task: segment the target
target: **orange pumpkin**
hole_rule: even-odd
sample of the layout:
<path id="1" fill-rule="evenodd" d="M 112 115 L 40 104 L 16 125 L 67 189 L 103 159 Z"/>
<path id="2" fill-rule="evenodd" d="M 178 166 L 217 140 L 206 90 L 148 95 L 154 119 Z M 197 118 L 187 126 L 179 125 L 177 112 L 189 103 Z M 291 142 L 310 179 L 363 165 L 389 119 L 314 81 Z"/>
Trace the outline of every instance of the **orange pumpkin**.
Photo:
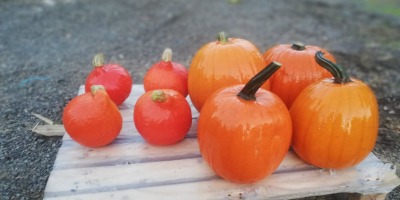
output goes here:
<path id="1" fill-rule="evenodd" d="M 122 117 L 118 109 L 118 108 L 106 92 L 104 87 L 100 85 L 91 86 L 91 91 L 76 97 L 69 102 L 65 108 L 63 114 L 63 121 L 66 131 L 75 142 L 87 147 L 99 147 L 110 143 L 118 136 L 122 128 Z"/>
<path id="2" fill-rule="evenodd" d="M 169 145 L 182 140 L 190 129 L 192 122 L 191 110 L 189 105 L 184 96 L 183 96 L 177 91 L 169 89 L 165 89 L 161 90 L 157 90 L 149 91 L 142 95 L 137 101 L 134 108 L 134 113 L 133 115 L 135 126 L 143 138 L 149 143 L 155 145 Z"/>
<path id="3" fill-rule="evenodd" d="M 292 45 L 278 45 L 266 51 L 263 55 L 267 63 L 274 61 L 280 62 L 282 64 L 282 68 L 277 71 L 271 78 L 271 91 L 276 94 L 277 94 L 285 103 L 289 110 L 293 102 L 301 91 L 309 85 L 316 81 L 325 78 L 333 77 L 328 71 L 317 64 L 314 58 L 317 51 L 321 51 L 326 52 L 325 57 L 335 62 L 334 57 L 325 50 L 316 46 L 305 46 L 299 42 Z"/>
<path id="4" fill-rule="evenodd" d="M 318 167 L 330 169 L 340 169 L 353 166 L 365 159 L 372 150 L 376 141 L 378 132 L 379 118 L 377 102 L 373 93 L 368 86 L 361 81 L 348 76 L 345 72 L 342 67 L 323 57 L 323 53 L 319 51 L 315 54 L 317 62 L 332 73 L 335 78 L 325 79 L 317 82 L 311 85 L 302 91 L 291 107 L 290 112 L 293 123 L 293 135 L 292 146 L 295 151 L 302 159 L 311 164 Z"/>
<path id="5" fill-rule="evenodd" d="M 171 89 L 177 91 L 185 97 L 188 95 L 187 83 L 188 81 L 188 71 L 185 67 L 178 63 L 172 61 L 172 49 L 166 49 L 162 56 L 162 61 L 152 66 L 145 75 L 143 84 L 146 92 L 153 90 L 164 89 Z"/>
<path id="6" fill-rule="evenodd" d="M 107 89 L 107 93 L 113 102 L 117 105 L 121 104 L 128 98 L 131 91 L 132 85 L 132 81 L 131 77 L 126 69 L 119 65 L 110 63 L 111 64 L 104 64 L 103 54 L 99 54 L 94 57 L 93 61 L 93 65 L 95 69 L 90 73 L 86 80 L 85 87 L 85 92 L 91 92 L 91 85 L 103 85 Z"/>
<path id="7" fill-rule="evenodd" d="M 291 121 L 289 113 L 286 107 L 279 97 L 271 92 L 263 89 L 259 89 L 262 84 L 280 67 L 279 63 L 274 62 L 264 69 L 245 85 L 237 85 L 223 88 L 213 94 L 206 102 L 201 111 L 198 123 L 198 140 L 201 153 L 204 159 L 216 173 L 225 179 L 237 183 L 252 183 L 261 180 L 275 171 L 284 158 L 289 148 L 292 134 Z"/>
<path id="8" fill-rule="evenodd" d="M 265 67 L 266 63 L 256 46 L 246 40 L 237 38 L 230 38 L 228 39 L 225 33 L 221 32 L 217 41 L 208 43 L 197 52 L 190 66 L 188 81 L 188 89 L 191 100 L 198 111 L 200 111 L 207 98 L 218 89 L 228 86 L 247 83 L 250 79 Z M 263 89 L 269 89 L 269 81 L 262 86 Z"/>

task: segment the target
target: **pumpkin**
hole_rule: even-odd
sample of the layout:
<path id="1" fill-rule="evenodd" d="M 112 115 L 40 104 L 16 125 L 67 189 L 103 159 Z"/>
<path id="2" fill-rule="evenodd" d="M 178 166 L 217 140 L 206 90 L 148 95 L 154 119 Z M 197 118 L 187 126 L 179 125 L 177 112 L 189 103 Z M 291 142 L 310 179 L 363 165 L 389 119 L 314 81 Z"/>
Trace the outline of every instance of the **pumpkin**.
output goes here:
<path id="1" fill-rule="evenodd" d="M 222 31 L 219 35 L 219 40 L 207 44 L 198 51 L 192 61 L 189 70 L 188 88 L 191 100 L 196 109 L 200 111 L 207 98 L 218 89 L 232 85 L 245 84 L 255 75 L 265 67 L 266 63 L 256 46 L 246 40 L 237 38 L 228 38 Z M 269 88 L 269 80 L 261 87 L 268 90 Z"/>
<path id="2" fill-rule="evenodd" d="M 285 157 L 290 145 L 292 130 L 290 115 L 285 105 L 279 97 L 271 92 L 263 89 L 259 89 L 262 84 L 280 67 L 280 63 L 274 62 L 259 73 L 245 85 L 235 85 L 220 89 L 210 96 L 204 105 L 201 111 L 198 123 L 198 140 L 201 153 L 204 159 L 217 174 L 229 181 L 237 183 L 252 183 L 261 180 L 275 171 Z"/>
<path id="3" fill-rule="evenodd" d="M 63 113 L 63 121 L 66 131 L 72 139 L 83 146 L 90 147 L 98 147 L 106 145 L 113 141 L 119 134 L 122 128 L 122 117 L 116 105 L 109 97 L 104 87 L 100 85 L 91 86 L 91 91 L 73 98 L 66 106 Z"/>
<path id="4" fill-rule="evenodd" d="M 188 95 L 187 83 L 188 81 L 188 71 L 185 67 L 178 63 L 172 62 L 172 49 L 166 49 L 162 56 L 162 61 L 154 65 L 149 69 L 144 78 L 144 88 L 146 92 L 148 91 L 160 89 L 171 89 L 177 91 L 185 97 Z"/>
<path id="5" fill-rule="evenodd" d="M 316 46 L 305 46 L 301 43 L 296 43 L 292 45 L 288 45 L 284 44 L 273 47 L 264 53 L 264 57 L 267 63 L 274 61 L 280 62 L 282 64 L 282 68 L 277 71 L 271 78 L 271 91 L 276 94 L 285 102 L 285 103 L 289 110 L 293 102 L 301 91 L 309 85 L 318 80 L 331 77 L 333 76 L 328 71 L 317 64 L 314 58 L 317 51 L 321 51 L 326 52 L 325 57 L 335 62 L 334 57 L 325 50 Z"/>
<path id="6" fill-rule="evenodd" d="M 377 102 L 373 93 L 368 86 L 361 81 L 353 78 L 350 78 L 342 67 L 325 58 L 319 50 L 316 54 L 316 61 L 323 67 L 332 73 L 335 78 L 330 78 L 319 81 L 309 86 L 302 91 L 294 102 L 290 110 L 293 123 L 293 135 L 292 146 L 296 153 L 304 160 L 310 164 L 321 168 L 334 169 L 341 169 L 351 167 L 359 163 L 366 158 L 373 148 L 376 141 L 378 132 L 379 118 Z"/>
<path id="7" fill-rule="evenodd" d="M 140 97 L 134 107 L 134 122 L 137 130 L 148 143 L 155 145 L 167 145 L 175 143 L 183 139 L 191 127 L 192 119 L 191 110 L 189 105 L 185 98 L 181 94 L 176 91 L 168 89 L 161 90 L 155 90 L 147 92 Z"/>
<path id="8" fill-rule="evenodd" d="M 122 66 L 115 64 L 104 64 L 103 54 L 99 54 L 94 57 L 93 64 L 95 69 L 91 72 L 87 78 L 85 85 L 85 92 L 91 92 L 91 86 L 96 85 L 103 85 L 106 89 L 109 96 L 113 102 L 117 105 L 121 104 L 128 98 L 131 91 L 132 85 L 132 80 L 128 72 Z"/>

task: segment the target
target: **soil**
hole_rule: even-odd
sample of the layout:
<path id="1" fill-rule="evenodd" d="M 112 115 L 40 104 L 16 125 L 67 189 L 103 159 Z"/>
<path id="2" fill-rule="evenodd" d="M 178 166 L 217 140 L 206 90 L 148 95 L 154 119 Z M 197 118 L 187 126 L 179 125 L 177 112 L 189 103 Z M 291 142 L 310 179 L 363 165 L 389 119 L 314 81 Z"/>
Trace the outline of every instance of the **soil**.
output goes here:
<path id="1" fill-rule="evenodd" d="M 168 47 L 174 51 L 174 59 L 188 68 L 193 57 L 198 49 L 208 42 L 215 40 L 218 32 L 225 31 L 229 36 L 243 38 L 253 42 L 262 53 L 277 44 L 300 41 L 308 45 L 315 45 L 323 47 L 334 55 L 338 63 L 347 68 L 350 75 L 367 83 L 374 90 L 380 106 L 380 123 L 379 136 L 374 152 L 382 161 L 392 163 L 400 170 L 400 69 L 400 17 L 396 14 L 400 9 L 400 5 L 394 3 L 389 13 L 375 5 L 371 10 L 371 1 L 321 0 L 294 1 L 290 0 L 272 1 L 247 0 L 237 4 L 226 1 L 211 2 L 191 0 L 158 1 L 154 0 L 121 1 L 93 0 L 0 0 L 0 199 L 42 199 L 44 189 L 58 150 L 61 144 L 60 137 L 44 137 L 29 131 L 38 123 L 44 123 L 31 115 L 32 111 L 44 116 L 62 125 L 62 113 L 65 106 L 77 93 L 78 86 L 84 84 L 86 77 L 92 69 L 91 60 L 94 55 L 100 52 L 105 54 L 106 62 L 114 62 L 123 66 L 129 71 L 135 83 L 142 83 L 144 74 L 152 65 L 160 60 L 163 50 Z M 400 199 L 400 187 L 388 195 L 387 199 Z M 304 198 L 307 199 L 331 199 L 331 196 Z M 28 80 L 31 78 L 46 78 L 43 80 Z"/>

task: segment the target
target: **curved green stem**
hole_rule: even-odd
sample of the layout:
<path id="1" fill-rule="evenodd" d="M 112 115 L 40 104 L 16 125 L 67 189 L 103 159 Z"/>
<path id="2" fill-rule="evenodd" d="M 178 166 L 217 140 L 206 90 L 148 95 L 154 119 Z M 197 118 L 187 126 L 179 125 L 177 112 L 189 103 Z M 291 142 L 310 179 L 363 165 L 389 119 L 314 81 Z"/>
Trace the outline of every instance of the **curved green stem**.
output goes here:
<path id="1" fill-rule="evenodd" d="M 337 83 L 342 84 L 350 82 L 352 82 L 350 79 L 349 75 L 347 73 L 343 68 L 343 67 L 329 60 L 324 57 L 324 53 L 322 51 L 318 51 L 315 55 L 316 62 L 321 66 L 326 69 L 334 76 L 335 80 L 334 82 Z"/>
<path id="2" fill-rule="evenodd" d="M 277 62 L 273 61 L 266 67 L 253 77 L 244 87 L 237 95 L 238 96 L 243 99 L 248 100 L 256 100 L 255 94 L 262 85 L 281 67 L 281 64 Z"/>
<path id="3" fill-rule="evenodd" d="M 305 45 L 304 44 L 300 42 L 297 42 L 295 43 L 290 47 L 294 50 L 299 50 L 300 51 L 305 50 Z"/>
<path id="4" fill-rule="evenodd" d="M 220 44 L 224 45 L 225 44 L 229 44 L 229 41 L 227 36 L 225 32 L 220 32 L 218 38 L 218 39 L 220 42 Z"/>

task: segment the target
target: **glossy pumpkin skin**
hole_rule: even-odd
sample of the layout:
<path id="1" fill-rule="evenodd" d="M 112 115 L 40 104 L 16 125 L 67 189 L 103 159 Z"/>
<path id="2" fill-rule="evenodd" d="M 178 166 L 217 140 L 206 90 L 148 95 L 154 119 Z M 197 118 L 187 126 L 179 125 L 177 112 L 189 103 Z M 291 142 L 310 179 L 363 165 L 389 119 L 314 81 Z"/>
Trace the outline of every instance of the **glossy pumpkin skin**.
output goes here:
<path id="1" fill-rule="evenodd" d="M 175 143 L 183 139 L 191 127 L 192 119 L 191 110 L 189 105 L 185 98 L 179 93 L 173 90 L 163 89 L 162 91 L 166 94 L 167 98 L 165 102 L 152 101 L 152 91 L 147 92 L 140 97 L 134 107 L 134 122 L 138 131 L 147 142 L 154 145 L 167 145 Z"/>
<path id="2" fill-rule="evenodd" d="M 98 91 L 95 95 L 89 92 L 76 97 L 69 102 L 63 112 L 63 121 L 66 131 L 72 139 L 83 146 L 90 147 L 100 147 L 108 144 L 114 140 L 119 134 L 122 128 L 122 117 L 115 103 L 111 100 L 106 92 L 102 91 Z"/>
<path id="3" fill-rule="evenodd" d="M 177 91 L 185 97 L 188 95 L 188 90 L 187 86 L 188 78 L 188 70 L 183 66 L 181 64 L 170 61 L 163 61 L 157 63 L 150 68 L 146 74 L 144 78 L 144 88 L 146 92 L 149 91 L 159 89 L 171 89 Z"/>
<path id="4" fill-rule="evenodd" d="M 132 85 L 132 81 L 131 77 L 126 69 L 119 65 L 115 64 L 106 64 L 101 67 L 97 67 L 91 72 L 87 78 L 85 85 L 85 91 L 90 93 L 90 87 L 93 85 L 102 85 L 105 87 L 108 94 L 113 102 L 117 105 L 121 104 L 128 98 L 131 91 Z"/>
<path id="5" fill-rule="evenodd" d="M 341 84 L 334 83 L 334 78 L 319 81 L 311 85 L 302 91 L 291 107 L 290 112 L 293 123 L 293 135 L 292 146 L 296 153 L 304 160 L 312 165 L 323 168 L 330 169 L 341 169 L 351 167 L 363 161 L 373 149 L 377 138 L 379 122 L 379 118 L 377 102 L 373 93 L 367 85 L 360 81 L 352 78 L 352 82 Z"/>
<path id="6" fill-rule="evenodd" d="M 263 56 L 267 63 L 274 61 L 280 62 L 282 66 L 271 78 L 271 91 L 279 96 L 284 102 L 289 109 L 294 101 L 303 89 L 318 80 L 332 77 L 332 75 L 325 69 L 319 66 L 314 57 L 317 51 L 321 51 L 326 52 L 325 57 L 335 62 L 334 57 L 325 50 L 319 47 L 313 46 L 305 46 L 305 50 L 296 50 L 292 49 L 292 45 L 278 45 L 265 52 Z"/>
<path id="7" fill-rule="evenodd" d="M 202 156 L 214 171 L 223 178 L 232 182 L 239 183 L 251 183 L 259 181 L 272 173 L 277 168 L 284 158 L 289 148 L 292 134 L 291 121 L 289 113 L 286 107 L 279 97 L 272 93 L 263 89 L 259 89 L 255 95 L 257 100 L 244 100 L 236 95 L 242 90 L 243 85 L 238 85 L 221 89 L 213 94 L 206 102 L 201 111 L 198 123 L 198 140 Z"/>
<path id="8" fill-rule="evenodd" d="M 247 83 L 250 79 L 260 71 L 267 65 L 257 47 L 248 41 L 243 39 L 235 38 L 229 38 L 229 44 L 220 44 L 220 41 L 211 42 L 202 47 L 196 54 L 190 66 L 188 83 L 189 95 L 193 104 L 198 111 L 201 111 L 203 105 L 209 96 L 217 90 L 221 88 L 233 85 L 243 84 Z M 270 85 L 268 80 L 262 87 L 263 89 L 270 90 Z"/>

